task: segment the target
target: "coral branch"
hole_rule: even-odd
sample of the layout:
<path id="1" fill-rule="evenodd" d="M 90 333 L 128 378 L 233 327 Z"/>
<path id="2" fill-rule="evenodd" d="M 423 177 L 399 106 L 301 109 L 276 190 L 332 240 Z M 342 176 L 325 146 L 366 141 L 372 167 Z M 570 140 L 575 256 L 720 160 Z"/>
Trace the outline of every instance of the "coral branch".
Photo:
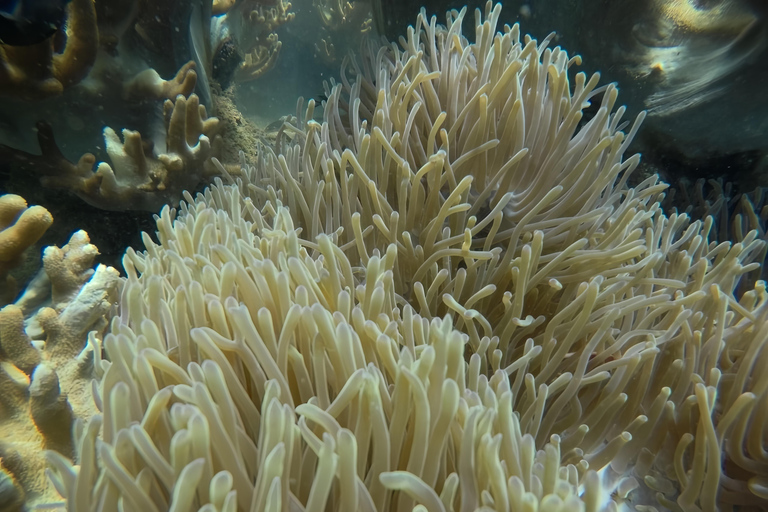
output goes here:
<path id="1" fill-rule="evenodd" d="M 160 76 L 158 72 L 151 68 L 146 69 L 138 74 L 125 84 L 125 88 L 123 94 L 126 99 L 172 99 L 180 95 L 187 97 L 194 91 L 197 81 L 197 75 L 194 61 L 190 61 L 177 72 L 175 77 L 170 80 L 165 80 Z"/>
<path id="2" fill-rule="evenodd" d="M 60 94 L 64 89 L 80 82 L 88 73 L 95 61 L 99 42 L 95 8 L 92 0 L 72 0 L 68 8 L 66 44 L 61 54 L 54 51 L 54 36 L 36 45 L 25 47 L 15 47 L 0 45 L 0 95 L 27 100 L 39 99 Z"/>
<path id="3" fill-rule="evenodd" d="M 15 282 L 7 275 L 11 269 L 19 264 L 24 251 L 38 241 L 53 222 L 51 214 L 42 206 L 27 207 L 27 203 L 22 197 L 11 194 L 0 195 L 0 289 L 0 304 L 8 303 L 16 292 Z"/>
<path id="4" fill-rule="evenodd" d="M 217 173 L 210 159 L 220 155 L 221 141 L 216 137 L 220 123 L 216 117 L 208 117 L 204 106 L 200 105 L 198 97 L 193 94 L 187 99 L 180 95 L 174 101 L 166 100 L 164 107 L 166 122 L 166 151 L 155 155 L 152 143 L 142 138 L 139 132 L 126 129 L 122 131 L 122 140 L 112 128 L 104 128 L 104 140 L 111 163 L 101 162 L 93 172 L 95 157 L 87 152 L 76 164 L 66 159 L 57 146 L 50 126 L 44 123 L 38 124 L 38 139 L 41 149 L 41 155 L 34 155 L 0 145 L 0 158 L 15 159 L 18 167 L 39 176 L 43 186 L 70 190 L 93 206 L 108 210 L 143 210 L 154 211 L 169 203 L 177 203 L 183 190 L 191 190 L 207 178 Z"/>
<path id="5" fill-rule="evenodd" d="M 36 471 L 43 466 L 42 450 L 47 449 L 66 457 L 74 456 L 72 433 L 74 418 L 89 418 L 97 412 L 90 385 L 91 375 L 100 373 L 100 334 L 106 326 L 120 283 L 119 273 L 113 268 L 100 265 L 93 270 L 94 259 L 98 252 L 83 231 L 74 234 L 63 248 L 49 247 L 44 251 L 44 269 L 17 303 L 0 309 L 0 460 L 2 467 L 0 474 L 0 509 L 17 510 L 13 505 L 17 502 L 26 500 L 26 506 L 33 508 L 34 501 L 50 499 L 55 491 Z M 37 309 L 42 300 L 50 306 Z"/>

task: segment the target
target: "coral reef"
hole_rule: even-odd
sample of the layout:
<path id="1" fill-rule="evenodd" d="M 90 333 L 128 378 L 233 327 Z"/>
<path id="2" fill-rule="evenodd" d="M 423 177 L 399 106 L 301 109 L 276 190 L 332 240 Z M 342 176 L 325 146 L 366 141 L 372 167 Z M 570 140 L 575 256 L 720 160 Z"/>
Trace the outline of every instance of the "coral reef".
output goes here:
<path id="1" fill-rule="evenodd" d="M 1 121 L 18 126 L 11 134 L 32 133 L 22 125 L 35 123 L 41 156 L 25 150 L 34 144 L 23 137 L 0 146 L 0 159 L 14 177 L 26 171 L 39 178 L 44 188 L 69 190 L 92 205 L 105 209 L 158 211 L 165 203 L 177 204 L 183 190 L 193 190 L 216 169 L 209 163 L 212 157 L 222 158 L 222 147 L 215 142 L 216 117 L 208 117 L 200 102 L 212 107 L 209 84 L 215 42 L 210 38 L 211 6 L 199 1 L 186 3 L 132 1 L 117 7 L 106 1 L 73 0 L 69 7 L 66 34 L 58 34 L 34 47 L 0 47 L 0 63 L 7 72 L 0 74 L 0 96 L 35 101 L 22 105 L 4 107 Z M 237 36 L 238 51 L 244 54 L 235 78 L 252 80 L 273 65 L 280 46 L 275 34 L 276 27 L 293 19 L 289 3 L 277 2 L 270 6 L 249 0 L 229 4 L 228 12 L 215 19 L 224 21 Z M 62 127 L 78 126 L 76 120 L 90 115 L 104 123 L 102 153 L 93 150 L 101 144 L 78 135 Z M 159 128 L 155 122 L 158 111 L 164 111 L 165 140 L 158 138 Z M 110 126 L 125 127 L 122 141 Z M 67 41 L 61 53 L 55 53 L 61 39 Z M 83 124 L 73 131 L 88 130 L 94 123 Z M 94 169 L 97 159 L 110 159 L 111 165 L 102 162 Z M 204 100 L 192 93 L 197 87 Z"/>
<path id="2" fill-rule="evenodd" d="M 180 69 L 176 77 L 167 82 L 161 79 L 153 68 L 145 69 L 132 77 L 133 66 L 119 65 L 120 57 L 115 55 L 119 38 L 124 36 L 137 12 L 136 1 L 127 3 L 128 9 L 114 9 L 107 1 L 73 0 L 69 5 L 65 34 L 54 36 L 37 45 L 24 47 L 0 46 L 0 96 L 33 101 L 62 94 L 66 89 L 79 85 L 84 89 L 97 93 L 115 85 L 127 98 L 156 99 L 174 98 L 177 94 L 190 95 L 195 85 L 194 62 L 189 62 Z M 63 38 L 65 42 L 62 51 L 57 51 L 58 38 Z"/>
<path id="3" fill-rule="evenodd" d="M 655 174 L 629 187 L 640 156 L 624 156 L 644 117 L 625 127 L 616 85 L 598 86 L 599 77 L 571 71 L 581 59 L 521 33 L 518 25 L 498 27 L 502 5 L 489 3 L 476 17 L 474 43 L 461 35 L 465 11 L 450 11 L 445 28 L 423 11 L 400 45 L 370 46 L 342 69 L 341 84 L 328 89 L 322 122 L 315 121 L 315 103 L 283 123 L 274 148 L 263 147 L 254 163 L 233 177 L 215 160 L 210 161 L 227 178 L 157 215 L 157 239 L 144 235 L 145 252 L 126 251 L 124 283 L 104 268 L 90 276 L 87 240 L 78 234 L 71 249 L 45 251 L 44 265 L 51 287 L 52 309 L 43 308 L 24 325 L 25 311 L 35 311 L 42 299 L 32 292 L 0 312 L 4 421 L 35 440 L 13 438 L 1 451 L 0 502 L 39 504 L 71 510 L 176 511 L 429 511 L 518 510 L 608 512 L 619 509 L 697 511 L 765 509 L 768 499 L 765 406 L 768 396 L 768 293 L 764 280 L 738 292 L 742 277 L 761 267 L 767 244 L 753 228 L 735 242 L 717 241 L 713 216 L 697 220 L 661 209 L 667 187 Z M 94 295 L 73 290 L 105 274 Z M 39 450 L 44 447 L 51 487 L 44 488 Z M 52 422 L 74 436 L 55 438 Z"/>

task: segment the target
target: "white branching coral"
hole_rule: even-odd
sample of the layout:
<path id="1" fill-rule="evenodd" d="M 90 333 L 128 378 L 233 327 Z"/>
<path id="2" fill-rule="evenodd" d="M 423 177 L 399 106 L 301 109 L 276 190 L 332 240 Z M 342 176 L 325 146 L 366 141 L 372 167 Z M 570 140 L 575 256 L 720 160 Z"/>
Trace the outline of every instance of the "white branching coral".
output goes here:
<path id="1" fill-rule="evenodd" d="M 401 44 L 370 51 L 330 93 L 322 123 L 314 122 L 312 102 L 302 123 L 290 128 L 294 141 L 268 152 L 234 184 L 217 183 L 202 194 L 160 214 L 156 241 L 145 235 L 146 252 L 127 251 L 120 307 L 94 363 L 99 377 L 93 393 L 100 414 L 76 423 L 76 460 L 48 451 L 53 482 L 71 510 L 182 511 L 342 510 L 387 511 L 563 510 L 612 511 L 624 506 L 689 512 L 730 508 L 761 509 L 768 499 L 768 459 L 763 448 L 768 379 L 761 371 L 768 353 L 768 295 L 764 281 L 738 297 L 734 292 L 741 276 L 759 267 L 765 244 L 752 230 L 737 243 L 713 242 L 711 218 L 692 223 L 686 215 L 665 215 L 660 206 L 666 186 L 652 176 L 632 189 L 626 183 L 639 157 L 622 158 L 639 121 L 625 135 L 614 86 L 597 88 L 598 77 L 567 76 L 577 58 L 521 35 L 517 26 L 496 30 L 501 7 L 489 4 L 476 26 L 476 44 L 461 36 L 462 12 L 449 12 L 447 28 L 422 15 Z M 581 110 L 601 97 L 595 116 L 583 121 Z"/>
<path id="2" fill-rule="evenodd" d="M 90 391 L 94 358 L 93 354 L 102 352 L 97 334 L 104 330 L 117 297 L 119 274 L 114 268 L 99 265 L 93 270 L 94 260 L 99 253 L 84 231 L 73 233 L 68 244 L 61 248 L 51 246 L 44 249 L 43 268 L 17 301 L 0 309 L 0 509 L 12 512 L 55 499 L 56 493 L 45 476 L 46 465 L 43 450 L 52 450 L 70 457 L 74 456 L 75 450 L 71 434 L 72 423 L 75 417 L 88 418 L 97 412 Z"/>

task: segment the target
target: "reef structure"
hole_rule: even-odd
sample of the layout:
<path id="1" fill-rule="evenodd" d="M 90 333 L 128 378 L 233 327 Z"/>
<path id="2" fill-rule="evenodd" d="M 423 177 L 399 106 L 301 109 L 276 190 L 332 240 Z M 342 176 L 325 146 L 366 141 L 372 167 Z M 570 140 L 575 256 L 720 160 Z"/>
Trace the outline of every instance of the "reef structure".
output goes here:
<path id="1" fill-rule="evenodd" d="M 330 90 L 321 123 L 314 120 L 314 101 L 287 131 L 294 136 L 277 151 L 263 148 L 257 161 L 227 183 L 220 180 L 196 197 L 188 193 L 178 209 L 164 207 L 157 219 L 157 240 L 144 236 L 146 251 L 129 250 L 123 260 L 127 275 L 105 328 L 69 350 L 92 364 L 91 414 L 72 414 L 74 456 L 55 448 L 47 451 L 53 505 L 72 510 L 186 511 L 289 510 L 394 511 L 557 510 L 611 511 L 623 507 L 693 511 L 739 507 L 756 510 L 766 507 L 768 480 L 763 444 L 768 381 L 761 369 L 768 354 L 768 294 L 763 280 L 736 296 L 740 277 L 760 267 L 765 244 L 752 229 L 737 244 L 715 240 L 712 217 L 697 221 L 661 210 L 666 185 L 652 175 L 633 188 L 627 184 L 640 156 L 623 156 L 642 118 L 624 132 L 617 90 L 581 73 L 568 75 L 580 59 L 520 33 L 518 25 L 497 29 L 501 6 L 489 4 L 477 18 L 474 44 L 461 35 L 464 12 L 450 11 L 445 28 L 422 12 L 401 46 L 372 47 L 342 72 L 342 83 Z M 597 115 L 582 123 L 582 111 L 597 101 Z"/>

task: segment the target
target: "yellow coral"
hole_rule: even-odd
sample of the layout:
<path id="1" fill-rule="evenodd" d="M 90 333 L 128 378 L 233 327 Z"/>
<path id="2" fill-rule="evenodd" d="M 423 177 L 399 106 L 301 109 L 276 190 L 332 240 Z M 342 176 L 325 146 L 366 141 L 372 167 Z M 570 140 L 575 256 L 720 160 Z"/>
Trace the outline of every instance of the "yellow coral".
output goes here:
<path id="1" fill-rule="evenodd" d="M 43 206 L 33 206 L 28 208 L 26 202 L 22 197 L 12 194 L 5 194 L 0 197 L 0 286 L 2 290 L 0 294 L 0 304 L 9 302 L 15 294 L 15 285 L 13 281 L 8 275 L 9 271 L 20 263 L 23 252 L 38 241 L 54 221 L 51 215 Z"/>

